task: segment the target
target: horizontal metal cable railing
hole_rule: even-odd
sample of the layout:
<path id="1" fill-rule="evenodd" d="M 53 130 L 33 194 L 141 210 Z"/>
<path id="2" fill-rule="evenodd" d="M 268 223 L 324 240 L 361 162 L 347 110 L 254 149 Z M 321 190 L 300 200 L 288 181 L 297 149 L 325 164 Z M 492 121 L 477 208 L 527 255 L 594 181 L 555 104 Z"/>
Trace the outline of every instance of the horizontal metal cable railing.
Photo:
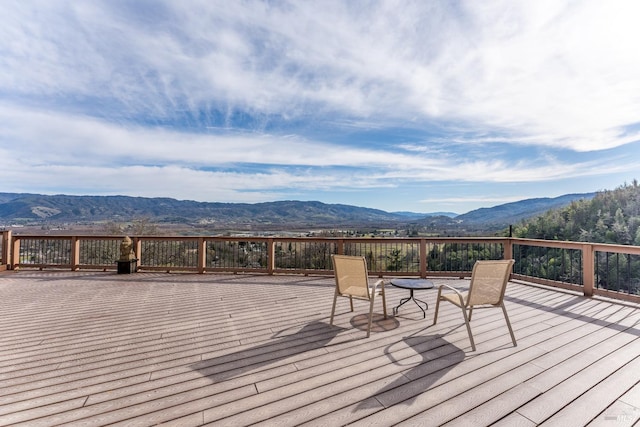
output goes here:
<path id="1" fill-rule="evenodd" d="M 249 272 L 272 274 L 332 274 L 331 253 L 365 256 L 371 274 L 381 276 L 447 276 L 462 277 L 470 275 L 473 265 L 477 260 L 514 258 L 515 262 L 512 278 L 579 291 L 587 295 L 599 294 L 613 297 L 640 301 L 640 247 L 634 246 L 494 237 L 462 238 L 330 238 L 193 236 L 189 237 L 147 236 L 133 236 L 137 271 Z M 2 234 L 2 265 L 9 269 L 30 268 L 55 268 L 115 270 L 122 236 L 71 236 L 15 235 L 5 230 Z"/>

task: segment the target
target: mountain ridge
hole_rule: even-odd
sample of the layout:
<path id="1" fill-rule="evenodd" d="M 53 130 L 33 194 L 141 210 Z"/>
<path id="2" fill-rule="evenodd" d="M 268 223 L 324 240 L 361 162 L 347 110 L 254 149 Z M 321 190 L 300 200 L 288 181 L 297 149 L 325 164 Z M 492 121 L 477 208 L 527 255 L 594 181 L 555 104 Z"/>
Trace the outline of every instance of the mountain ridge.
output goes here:
<path id="1" fill-rule="evenodd" d="M 359 224 L 377 226 L 391 225 L 416 221 L 430 221 L 436 219 L 443 224 L 506 224 L 542 213 L 552 208 L 564 206 L 574 200 L 593 197 L 594 193 L 572 194 L 551 198 L 528 199 L 488 208 L 480 208 L 461 215 L 444 212 L 433 213 L 389 212 L 377 209 L 341 204 L 328 204 L 317 201 L 304 201 L 288 200 L 250 204 L 244 203 L 203 202 L 166 198 L 151 198 L 127 196 L 99 196 L 47 195 L 27 193 L 0 193 L 0 220 L 43 222 L 69 222 L 128 221 L 142 217 L 161 222 L 176 222 L 210 224 L 256 224 L 320 226 L 342 226 Z"/>
<path id="2" fill-rule="evenodd" d="M 569 204 L 573 201 L 583 199 L 592 199 L 598 193 L 576 193 L 568 194 L 552 198 L 533 198 L 499 205 L 489 208 L 480 208 L 455 217 L 457 219 L 472 223 L 501 224 L 512 224 L 544 213 L 549 210 L 563 207 Z"/>

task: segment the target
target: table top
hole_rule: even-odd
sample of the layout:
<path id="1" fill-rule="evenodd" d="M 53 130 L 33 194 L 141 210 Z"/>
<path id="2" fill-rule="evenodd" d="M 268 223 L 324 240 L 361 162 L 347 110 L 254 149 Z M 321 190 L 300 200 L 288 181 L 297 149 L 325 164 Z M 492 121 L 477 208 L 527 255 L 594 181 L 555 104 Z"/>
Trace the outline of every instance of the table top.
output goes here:
<path id="1" fill-rule="evenodd" d="M 408 289 L 430 289 L 434 288 L 434 284 L 431 280 L 415 278 L 396 278 L 390 280 L 390 284 L 396 287 Z"/>

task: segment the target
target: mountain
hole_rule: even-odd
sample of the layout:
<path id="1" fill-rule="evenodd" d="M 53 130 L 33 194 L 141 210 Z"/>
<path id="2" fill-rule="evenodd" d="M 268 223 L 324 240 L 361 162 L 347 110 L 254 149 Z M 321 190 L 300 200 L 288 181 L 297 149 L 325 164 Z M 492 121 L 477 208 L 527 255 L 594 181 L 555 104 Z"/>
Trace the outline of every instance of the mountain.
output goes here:
<path id="1" fill-rule="evenodd" d="M 513 224 L 525 219 L 540 215 L 550 210 L 560 208 L 565 206 L 576 200 L 591 200 L 597 193 L 582 193 L 580 194 L 569 194 L 553 198 L 535 198 L 504 204 L 489 208 L 481 208 L 455 217 L 455 219 L 467 223 L 505 225 Z"/>
<path id="2" fill-rule="evenodd" d="M 337 204 L 326 204 L 319 202 L 283 201 L 251 204 L 239 203 L 217 203 L 184 201 L 168 198 L 150 198 L 119 196 L 79 196 L 0 193 L 0 219 L 15 221 L 86 222 L 93 222 L 109 220 L 124 221 L 145 217 L 160 222 L 175 222 L 209 224 L 221 223 L 228 224 L 236 224 L 327 225 L 338 226 L 347 224 L 394 223 L 404 220 L 403 216 L 386 212 L 381 210 Z"/>
<path id="3" fill-rule="evenodd" d="M 640 246 L 640 185 L 636 179 L 629 183 L 610 191 L 601 191 L 589 200 L 575 201 L 562 208 L 548 211 L 542 215 L 522 222 L 513 229 L 513 235 L 517 237 L 591 242 Z M 629 260 L 629 268 L 633 268 L 633 261 Z"/>
<path id="4" fill-rule="evenodd" d="M 0 220 L 21 223 L 53 222 L 58 223 L 87 223 L 105 221 L 124 222 L 142 218 L 157 222 L 205 225 L 220 228 L 242 225 L 266 228 L 275 227 L 336 227 L 349 226 L 394 227 L 409 223 L 435 228 L 451 228 L 459 224 L 463 226 L 489 224 L 494 228 L 499 225 L 508 224 L 543 213 L 550 209 L 564 206 L 577 199 L 593 198 L 594 193 L 567 195 L 555 198 L 530 199 L 477 210 L 461 215 L 446 212 L 436 213 L 390 212 L 375 209 L 338 204 L 327 204 L 315 201 L 281 201 L 251 204 L 243 203 L 224 203 L 185 201 L 168 198 L 152 198 L 121 196 L 86 196 L 48 195 L 17 193 L 0 193 Z"/>

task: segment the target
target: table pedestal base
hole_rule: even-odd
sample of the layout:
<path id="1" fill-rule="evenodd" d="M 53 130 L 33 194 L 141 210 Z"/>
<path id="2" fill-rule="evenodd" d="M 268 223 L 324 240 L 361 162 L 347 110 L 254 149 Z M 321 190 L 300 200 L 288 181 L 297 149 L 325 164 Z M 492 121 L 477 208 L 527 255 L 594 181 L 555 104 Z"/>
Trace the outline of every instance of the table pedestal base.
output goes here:
<path id="1" fill-rule="evenodd" d="M 393 309 L 394 315 L 394 316 L 397 315 L 398 309 L 404 304 L 410 300 L 413 300 L 416 305 L 423 311 L 423 318 L 426 318 L 426 312 L 419 303 L 419 302 L 425 305 L 425 307 L 428 311 L 428 304 L 425 302 L 414 297 L 414 290 L 409 288 L 410 292 L 410 296 L 406 298 L 401 299 L 399 305 Z"/>

